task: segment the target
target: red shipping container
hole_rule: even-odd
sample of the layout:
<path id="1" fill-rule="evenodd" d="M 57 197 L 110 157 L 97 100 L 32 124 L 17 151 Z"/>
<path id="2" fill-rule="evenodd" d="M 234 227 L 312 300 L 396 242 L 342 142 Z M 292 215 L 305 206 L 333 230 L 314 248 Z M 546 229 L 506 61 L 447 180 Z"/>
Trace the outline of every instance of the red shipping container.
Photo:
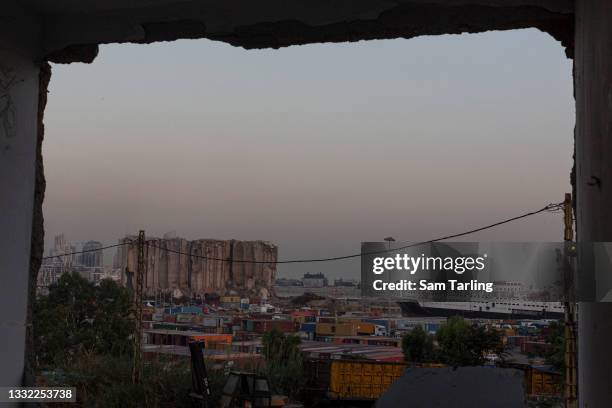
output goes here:
<path id="1" fill-rule="evenodd" d="M 163 320 L 165 322 L 177 323 L 176 322 L 176 315 L 164 315 Z"/>
<path id="2" fill-rule="evenodd" d="M 523 342 L 521 349 L 522 353 L 528 354 L 539 355 L 543 356 L 550 351 L 551 345 L 547 343 L 537 342 Z"/>

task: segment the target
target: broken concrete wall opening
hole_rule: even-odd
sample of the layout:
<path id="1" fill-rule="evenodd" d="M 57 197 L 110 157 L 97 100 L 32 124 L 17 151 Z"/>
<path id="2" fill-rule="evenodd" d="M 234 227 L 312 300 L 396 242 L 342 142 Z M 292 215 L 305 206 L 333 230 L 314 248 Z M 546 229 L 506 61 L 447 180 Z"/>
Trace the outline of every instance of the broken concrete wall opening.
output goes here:
<path id="1" fill-rule="evenodd" d="M 249 48 L 276 47 L 315 42 L 387 38 L 534 27 L 549 33 L 563 44 L 569 56 L 575 56 L 575 90 L 577 106 L 575 179 L 578 239 L 582 241 L 612 241 L 612 224 L 608 209 L 612 207 L 612 194 L 608 186 L 612 167 L 608 158 L 612 137 L 609 124 L 612 113 L 609 100 L 612 92 L 612 58 L 609 52 L 612 42 L 612 4 L 605 0 L 413 0 L 382 2 L 343 2 L 315 1 L 305 5 L 295 1 L 277 1 L 265 4 L 243 1 L 158 1 L 128 2 L 116 0 L 100 2 L 27 0 L 6 4 L 0 12 L 1 85 L 0 94 L 2 122 L 0 168 L 3 199 L 0 203 L 0 227 L 16 234 L 0 238 L 2 284 L 1 325 L 7 327 L 1 356 L 5 364 L 0 379 L 1 385 L 17 385 L 23 382 L 28 295 L 16 300 L 15 294 L 32 293 L 33 280 L 28 271 L 34 270 L 42 255 L 42 226 L 41 207 L 44 185 L 38 148 L 42 139 L 42 116 L 46 79 L 44 60 L 66 63 L 94 61 L 98 44 L 118 42 L 144 43 L 182 38 L 210 38 Z M 612 400 L 612 390 L 609 386 L 612 354 L 605 351 L 612 331 L 612 309 L 606 305 L 580 305 L 579 328 L 580 341 L 579 364 L 581 406 L 606 407 Z"/>

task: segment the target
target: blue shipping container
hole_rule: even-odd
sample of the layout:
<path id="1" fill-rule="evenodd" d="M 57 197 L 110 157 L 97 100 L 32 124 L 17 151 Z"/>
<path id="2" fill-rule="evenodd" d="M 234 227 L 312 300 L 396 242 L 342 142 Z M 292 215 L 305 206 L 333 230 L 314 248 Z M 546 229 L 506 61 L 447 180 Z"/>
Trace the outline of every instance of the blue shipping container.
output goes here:
<path id="1" fill-rule="evenodd" d="M 314 333 L 316 328 L 316 323 L 303 323 L 300 330 L 307 333 Z"/>

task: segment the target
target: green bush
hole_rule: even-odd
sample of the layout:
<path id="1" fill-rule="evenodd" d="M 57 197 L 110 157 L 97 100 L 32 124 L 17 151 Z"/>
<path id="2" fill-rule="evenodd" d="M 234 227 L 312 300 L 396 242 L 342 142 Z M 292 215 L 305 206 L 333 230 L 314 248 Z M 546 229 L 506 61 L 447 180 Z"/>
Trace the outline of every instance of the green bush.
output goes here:
<path id="1" fill-rule="evenodd" d="M 41 377 L 41 383 L 50 386 L 69 386 L 77 388 L 77 400 L 82 407 L 190 407 L 191 377 L 190 364 L 188 360 L 171 361 L 166 359 L 145 362 L 142 380 L 139 384 L 132 384 L 132 362 L 130 358 L 107 355 L 82 355 L 71 360 L 71 364 L 51 371 L 45 371 Z M 225 379 L 221 371 L 209 370 L 209 383 L 211 391 L 210 406 L 216 406 L 219 401 Z"/>
<path id="2" fill-rule="evenodd" d="M 63 274 L 58 282 L 50 287 L 48 295 L 37 298 L 34 308 L 33 330 L 40 385 L 77 387 L 77 401 L 84 407 L 191 407 L 189 395 L 192 385 L 190 360 L 172 361 L 161 356 L 158 360 L 144 362 L 142 378 L 139 384 L 133 384 L 132 377 L 134 325 L 130 317 L 130 291 L 110 280 L 103 280 L 97 285 L 88 282 L 77 273 Z M 215 406 L 219 399 L 225 379 L 222 372 L 209 370 L 209 382 L 212 394 L 211 405 Z"/>
<path id="3" fill-rule="evenodd" d="M 272 391 L 277 393 L 281 393 L 295 399 L 301 399 L 306 382 L 306 378 L 304 374 L 303 360 L 303 356 L 299 348 L 301 342 L 300 338 L 294 335 L 287 335 L 274 328 L 263 336 L 263 353 L 266 363 L 262 374 L 268 378 Z"/>
<path id="4" fill-rule="evenodd" d="M 448 319 L 447 323 L 442 325 L 437 333 L 438 349 L 440 360 L 444 363 L 454 366 L 475 366 L 485 364 L 485 353 L 495 353 L 499 355 L 503 350 L 500 333 L 494 329 L 487 330 L 483 327 L 476 326 L 472 325 L 462 317 L 456 316 Z"/>
<path id="5" fill-rule="evenodd" d="M 33 330 L 36 356 L 39 364 L 65 364 L 74 356 L 79 356 L 84 353 L 122 355 L 131 355 L 133 348 L 132 338 L 134 331 L 133 321 L 129 319 L 130 305 L 130 295 L 128 290 L 111 280 L 103 280 L 97 285 L 92 284 L 76 273 L 64 273 L 56 284 L 50 285 L 48 296 L 39 296 L 34 303 Z"/>
<path id="6" fill-rule="evenodd" d="M 402 348 L 404 355 L 404 360 L 409 363 L 415 363 L 432 362 L 437 361 L 437 357 L 434 348 L 433 336 L 426 333 L 420 325 L 413 329 L 402 338 Z"/>

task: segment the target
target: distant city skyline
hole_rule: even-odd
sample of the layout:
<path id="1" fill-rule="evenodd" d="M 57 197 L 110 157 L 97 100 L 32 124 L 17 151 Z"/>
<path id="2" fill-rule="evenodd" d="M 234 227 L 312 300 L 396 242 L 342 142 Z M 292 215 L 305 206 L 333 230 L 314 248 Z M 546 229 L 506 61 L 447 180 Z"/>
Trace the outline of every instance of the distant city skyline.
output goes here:
<path id="1" fill-rule="evenodd" d="M 64 232 L 71 242 L 95 240 L 107 245 L 142 228 L 155 237 L 171 231 L 187 239 L 205 238 L 271 241 L 279 246 L 279 259 L 325 257 L 359 252 L 360 241 L 375 241 L 391 236 L 400 241 L 420 241 L 459 232 L 539 208 L 571 191 L 569 178 L 572 162 L 574 115 L 571 66 L 562 49 L 550 36 L 533 29 L 468 35 L 300 46 L 276 50 L 246 50 L 206 40 L 154 44 L 104 46 L 93 65 L 54 65 L 45 119 L 46 133 L 43 148 L 47 186 L 44 208 L 47 252 L 55 235 Z M 563 238 L 559 214 L 544 214 L 462 239 L 477 241 L 554 241 Z M 328 278 L 359 278 L 359 260 L 325 264 L 279 266 L 280 277 L 300 277 L 307 272 L 324 272 Z M 104 254 L 107 262 L 112 258 L 113 250 Z"/>

